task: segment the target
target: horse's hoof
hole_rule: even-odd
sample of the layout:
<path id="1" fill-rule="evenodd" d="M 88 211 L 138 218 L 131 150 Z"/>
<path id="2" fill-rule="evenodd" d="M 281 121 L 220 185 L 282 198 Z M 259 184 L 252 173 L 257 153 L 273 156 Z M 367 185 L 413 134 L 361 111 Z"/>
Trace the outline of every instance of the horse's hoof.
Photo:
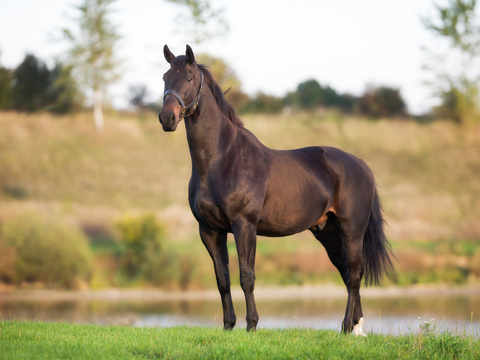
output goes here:
<path id="1" fill-rule="evenodd" d="M 225 324 L 224 326 L 224 330 L 227 331 L 232 331 L 235 325 L 236 324 Z"/>
<path id="2" fill-rule="evenodd" d="M 342 328 L 342 333 L 347 334 L 351 333 L 353 329 L 354 328 L 350 325 L 346 325 L 344 320 L 343 322 L 342 320 L 341 330 Z"/>
<path id="3" fill-rule="evenodd" d="M 363 332 L 363 327 L 364 317 L 360 318 L 358 322 L 353 328 L 352 333 L 355 336 L 359 336 L 364 337 L 368 336 Z"/>
<path id="4" fill-rule="evenodd" d="M 247 332 L 252 332 L 256 331 L 256 327 L 257 325 L 255 324 L 251 324 L 253 325 L 247 325 Z"/>

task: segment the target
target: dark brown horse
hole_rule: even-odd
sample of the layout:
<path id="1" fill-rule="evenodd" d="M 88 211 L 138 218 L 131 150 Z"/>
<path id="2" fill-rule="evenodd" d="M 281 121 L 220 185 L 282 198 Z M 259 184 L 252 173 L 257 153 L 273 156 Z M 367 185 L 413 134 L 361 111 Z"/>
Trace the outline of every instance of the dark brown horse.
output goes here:
<path id="1" fill-rule="evenodd" d="M 236 322 L 230 288 L 229 261 L 227 247 L 227 233 L 233 233 L 238 253 L 241 286 L 245 294 L 247 330 L 253 330 L 257 327 L 258 317 L 254 298 L 256 235 L 283 236 L 294 234 L 308 229 L 324 246 L 332 263 L 337 267 L 348 290 L 348 301 L 342 327 L 343 331 L 363 335 L 362 327 L 363 317 L 359 291 L 363 275 L 367 284 L 378 284 L 385 272 L 393 271 L 388 242 L 384 236 L 382 211 L 373 174 L 364 161 L 333 147 L 311 147 L 285 151 L 271 149 L 263 145 L 243 124 L 206 67 L 196 63 L 192 49 L 187 45 L 186 56 L 174 56 L 166 45 L 163 52 L 171 68 L 164 75 L 165 88 L 164 103 L 159 119 L 165 131 L 175 131 L 179 122 L 185 118 L 186 132 L 192 161 L 192 173 L 189 185 L 189 205 L 199 224 L 200 237 L 212 258 L 223 308 L 225 330 L 233 329 Z"/>

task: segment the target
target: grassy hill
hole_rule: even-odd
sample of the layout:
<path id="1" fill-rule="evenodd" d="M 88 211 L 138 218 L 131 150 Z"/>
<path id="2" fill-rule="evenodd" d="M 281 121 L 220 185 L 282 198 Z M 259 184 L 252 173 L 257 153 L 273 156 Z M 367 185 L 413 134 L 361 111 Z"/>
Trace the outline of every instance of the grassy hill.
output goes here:
<path id="1" fill-rule="evenodd" d="M 163 133 L 155 114 L 141 117 L 123 114 L 107 114 L 105 130 L 101 133 L 96 132 L 89 114 L 55 117 L 48 114 L 34 114 L 0 113 L 0 221 L 27 210 L 51 214 L 83 229 L 92 239 L 112 236 L 114 220 L 126 213 L 155 213 L 167 226 L 169 240 L 184 244 L 199 243 L 196 234 L 197 225 L 189 211 L 187 201 L 187 188 L 191 166 L 183 125 L 174 133 Z M 245 116 L 242 121 L 267 146 L 284 149 L 315 145 L 328 145 L 338 147 L 366 160 L 375 174 L 389 223 L 387 233 L 393 244 L 400 262 L 407 267 L 417 264 L 417 259 L 412 260 L 412 254 L 423 254 L 422 261 L 436 267 L 447 264 L 458 268 L 467 268 L 469 273 L 480 276 L 470 263 L 480 263 L 480 252 L 477 245 L 480 238 L 480 128 L 463 128 L 447 122 L 421 124 L 405 120 L 372 120 L 343 117 L 335 113 L 313 115 Z M 330 266 L 321 247 L 306 233 L 284 240 L 264 239 L 259 247 L 260 260 L 281 251 L 287 263 L 297 256 L 310 254 L 313 247 L 319 253 L 309 261 L 299 262 L 318 270 L 318 255 Z"/>

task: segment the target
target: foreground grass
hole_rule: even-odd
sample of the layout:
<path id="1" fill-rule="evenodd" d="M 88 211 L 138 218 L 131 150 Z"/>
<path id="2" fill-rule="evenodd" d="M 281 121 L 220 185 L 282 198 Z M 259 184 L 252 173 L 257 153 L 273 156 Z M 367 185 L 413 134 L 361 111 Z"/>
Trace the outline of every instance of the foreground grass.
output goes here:
<path id="1" fill-rule="evenodd" d="M 59 324 L 34 322 L 7 322 L 0 322 L 0 359 L 165 359 L 308 359 L 391 359 L 395 358 L 410 359 L 472 359 L 480 357 L 480 344 L 471 337 L 465 336 L 455 336 L 449 333 L 397 336 L 398 337 L 372 334 L 365 338 L 360 338 L 342 334 L 335 331 L 304 330 L 259 330 L 254 333 L 248 333 L 242 328 L 229 333 L 217 328 L 198 328 L 186 327 L 164 328 L 141 328 L 106 326 Z"/>

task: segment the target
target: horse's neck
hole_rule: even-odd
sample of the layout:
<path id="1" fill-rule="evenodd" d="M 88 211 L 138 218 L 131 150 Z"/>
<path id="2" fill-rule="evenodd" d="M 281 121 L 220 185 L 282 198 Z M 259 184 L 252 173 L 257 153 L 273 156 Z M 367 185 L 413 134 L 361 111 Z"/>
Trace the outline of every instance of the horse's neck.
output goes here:
<path id="1" fill-rule="evenodd" d="M 225 153 L 225 149 L 233 140 L 239 130 L 221 111 L 218 107 L 210 91 L 205 91 L 198 108 L 198 113 L 191 117 L 185 122 L 189 147 L 194 169 L 198 172 L 201 177 L 206 176 L 211 162 L 217 159 Z"/>

